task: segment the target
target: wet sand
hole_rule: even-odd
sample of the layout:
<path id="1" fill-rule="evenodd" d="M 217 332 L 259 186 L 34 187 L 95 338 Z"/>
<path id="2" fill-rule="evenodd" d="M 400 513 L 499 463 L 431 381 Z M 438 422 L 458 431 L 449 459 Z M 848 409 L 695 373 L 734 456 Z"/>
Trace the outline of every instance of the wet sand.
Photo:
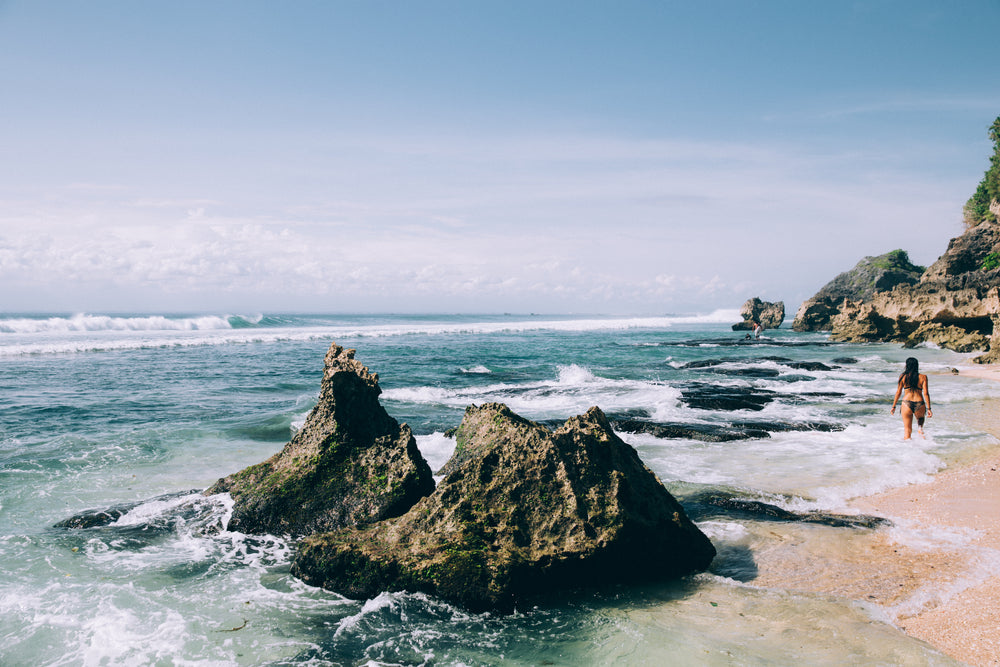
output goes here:
<path id="1" fill-rule="evenodd" d="M 833 538 L 827 529 L 788 525 L 771 531 L 777 539 L 757 555 L 759 575 L 753 585 L 838 595 L 872 605 L 907 634 L 931 644 L 947 655 L 972 665 L 1000 665 L 1000 444 L 971 461 L 951 464 L 927 483 L 912 485 L 874 496 L 856 499 L 852 504 L 858 512 L 889 518 L 894 526 L 871 531 L 859 531 Z M 1000 439 L 1000 401 L 982 401 L 969 424 Z M 961 366 L 959 374 L 1000 380 L 1000 369 Z"/>

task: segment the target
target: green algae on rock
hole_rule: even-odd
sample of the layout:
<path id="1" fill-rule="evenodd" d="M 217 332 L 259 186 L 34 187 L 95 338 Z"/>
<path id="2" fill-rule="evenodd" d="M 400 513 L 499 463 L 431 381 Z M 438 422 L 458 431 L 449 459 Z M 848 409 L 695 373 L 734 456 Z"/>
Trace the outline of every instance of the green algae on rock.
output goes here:
<path id="1" fill-rule="evenodd" d="M 319 400 L 302 427 L 280 452 L 265 461 L 224 478 L 205 491 L 206 495 L 228 492 L 235 502 L 228 529 L 245 532 L 301 535 L 364 524 L 403 514 L 420 498 L 432 492 L 434 485 L 431 470 L 419 451 L 410 428 L 389 416 L 379 402 L 378 376 L 354 359 L 355 350 L 346 350 L 334 342 L 327 352 Z"/>
<path id="2" fill-rule="evenodd" d="M 616 435 L 604 414 L 596 407 L 553 430 L 518 416 L 500 403 L 469 407 L 456 435 L 456 452 L 436 490 L 402 516 L 363 527 L 313 535 L 301 541 L 291 571 L 306 582 L 355 598 L 371 597 L 382 591 L 423 591 L 475 611 L 511 612 L 518 602 L 537 593 L 596 584 L 671 578 L 706 569 L 716 552 L 709 539 L 690 521 L 680 505 L 639 458 L 635 450 Z"/>

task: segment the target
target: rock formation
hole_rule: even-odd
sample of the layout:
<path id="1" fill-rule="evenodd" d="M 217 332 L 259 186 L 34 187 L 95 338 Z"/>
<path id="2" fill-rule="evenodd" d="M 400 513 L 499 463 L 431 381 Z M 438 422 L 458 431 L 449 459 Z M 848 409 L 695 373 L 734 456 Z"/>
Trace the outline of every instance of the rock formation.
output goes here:
<path id="1" fill-rule="evenodd" d="M 228 492 L 236 501 L 228 529 L 245 532 L 301 535 L 364 524 L 401 515 L 435 488 L 431 471 L 419 451 L 409 426 L 399 424 L 380 405 L 378 377 L 354 358 L 355 351 L 332 344 L 327 353 L 319 401 L 290 442 L 270 459 L 219 480 L 205 495 Z"/>
<path id="2" fill-rule="evenodd" d="M 874 258 L 866 258 L 853 270 L 839 276 L 799 307 L 793 326 L 796 331 L 829 330 L 834 340 L 853 342 L 878 341 L 896 341 L 911 347 L 928 341 L 961 352 L 990 350 L 973 361 L 984 363 L 1000 360 L 1000 291 L 1000 224 L 986 220 L 951 241 L 946 252 L 914 281 L 905 266 L 910 264 L 905 252 L 898 251 Z"/>
<path id="3" fill-rule="evenodd" d="M 733 325 L 731 330 L 752 330 L 755 321 L 761 324 L 764 329 L 775 329 L 780 327 L 785 318 L 785 308 L 783 302 L 764 302 L 757 296 L 746 301 L 741 308 L 740 313 L 743 318 L 742 322 Z"/>
<path id="4" fill-rule="evenodd" d="M 895 250 L 882 255 L 865 257 L 851 270 L 840 274 L 822 288 L 811 298 L 801 304 L 796 314 L 792 327 L 796 331 L 827 331 L 831 329 L 831 322 L 838 312 L 845 299 L 858 302 L 868 301 L 876 292 L 888 291 L 899 285 L 912 285 L 918 283 L 925 269 L 911 263 L 907 253 L 902 250 Z"/>
<path id="5" fill-rule="evenodd" d="M 511 611 L 520 600 L 553 589 L 600 583 L 671 577 L 705 569 L 715 555 L 715 548 L 628 444 L 617 438 L 604 414 L 596 407 L 553 431 L 518 416 L 501 403 L 469 407 L 456 434 L 456 450 L 437 489 L 402 516 L 365 527 L 313 535 L 301 541 L 291 572 L 305 581 L 359 599 L 387 590 L 425 591 L 473 610 Z"/>

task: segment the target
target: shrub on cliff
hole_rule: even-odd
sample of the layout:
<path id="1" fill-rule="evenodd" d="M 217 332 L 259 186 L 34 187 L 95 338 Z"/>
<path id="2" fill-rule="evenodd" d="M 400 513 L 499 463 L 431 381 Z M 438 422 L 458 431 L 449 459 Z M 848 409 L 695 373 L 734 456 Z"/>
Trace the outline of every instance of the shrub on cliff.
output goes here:
<path id="1" fill-rule="evenodd" d="M 860 302 L 867 301 L 877 292 L 887 292 L 899 285 L 913 285 L 918 283 L 926 268 L 911 263 L 906 251 L 899 249 L 881 255 L 865 257 L 852 269 L 838 275 L 811 298 L 802 303 L 796 314 L 792 328 L 796 331 L 818 331 L 830 329 L 844 299 Z"/>
<path id="2" fill-rule="evenodd" d="M 986 221 L 998 221 L 998 215 L 991 208 L 990 203 L 1000 199 L 1000 115 L 988 129 L 988 136 L 994 143 L 994 149 L 993 154 L 990 158 L 990 166 L 985 173 L 975 192 L 965 204 L 963 210 L 964 223 L 968 229 Z"/>

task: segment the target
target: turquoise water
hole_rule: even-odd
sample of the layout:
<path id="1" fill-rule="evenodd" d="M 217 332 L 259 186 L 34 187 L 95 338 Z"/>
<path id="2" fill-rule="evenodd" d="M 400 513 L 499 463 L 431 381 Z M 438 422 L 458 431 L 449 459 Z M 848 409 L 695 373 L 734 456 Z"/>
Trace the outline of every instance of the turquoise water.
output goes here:
<path id="1" fill-rule="evenodd" d="M 360 602 L 306 586 L 288 575 L 294 545 L 279 536 L 250 536 L 224 531 L 229 498 L 197 494 L 216 479 L 266 458 L 281 448 L 317 400 L 324 353 L 332 341 L 358 350 L 357 357 L 380 376 L 385 408 L 398 420 L 410 424 L 432 469 L 445 463 L 454 444 L 442 433 L 459 423 L 466 405 L 500 400 L 532 420 L 564 419 L 597 404 L 606 412 L 674 424 L 725 426 L 741 421 L 835 424 L 843 430 L 773 432 L 770 437 L 721 442 L 621 433 L 681 501 L 704 489 L 731 489 L 793 509 L 843 510 L 849 498 L 926 479 L 947 461 L 995 441 L 963 425 L 957 415 L 983 395 L 1000 396 L 997 384 L 939 373 L 962 361 L 964 356 L 925 347 L 914 352 L 931 376 L 935 411 L 926 439 L 903 444 L 898 419 L 887 416 L 896 377 L 908 352 L 893 345 L 831 345 L 824 336 L 778 330 L 749 345 L 728 327 L 738 316 L 730 311 L 709 316 L 621 319 L 530 316 L 354 316 L 332 315 L 196 316 L 0 315 L 0 601 L 0 665 L 566 664 L 834 664 L 852 661 L 891 664 L 952 664 L 926 645 L 906 637 L 875 611 L 850 601 L 753 587 L 753 552 L 768 535 L 750 520 L 706 519 L 700 524 L 721 550 L 710 572 L 682 581 L 649 586 L 576 591 L 536 602 L 511 617 L 473 615 L 423 595 L 391 594 Z M 695 388 L 710 393 L 746 389 L 768 394 L 762 411 L 697 409 L 685 401 Z M 79 511 L 128 503 L 136 506 L 111 526 L 72 531 L 52 526 Z M 796 362 L 823 362 L 830 370 L 795 369 Z M 682 367 L 706 359 L 720 362 L 704 368 Z"/>

